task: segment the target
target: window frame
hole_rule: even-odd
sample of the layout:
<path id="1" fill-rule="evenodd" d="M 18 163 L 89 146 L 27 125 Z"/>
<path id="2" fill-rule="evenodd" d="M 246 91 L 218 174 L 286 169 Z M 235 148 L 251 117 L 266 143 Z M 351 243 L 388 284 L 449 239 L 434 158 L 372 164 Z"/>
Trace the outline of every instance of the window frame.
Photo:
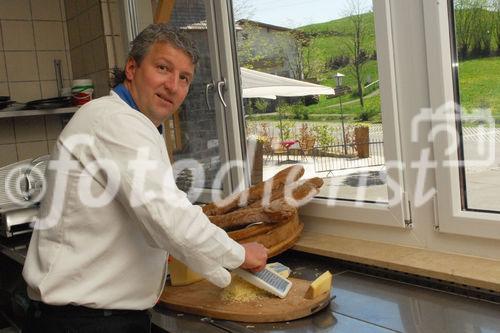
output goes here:
<path id="1" fill-rule="evenodd" d="M 457 66 L 453 61 L 453 53 L 449 9 L 450 0 L 437 2 L 431 1 L 423 1 L 424 8 L 426 49 L 427 59 L 433 59 L 433 61 L 427 61 L 429 94 L 431 110 L 441 110 L 441 116 L 431 116 L 431 122 L 434 129 L 441 125 L 447 128 L 455 128 L 455 109 L 441 107 L 455 102 L 453 68 Z M 436 181 L 435 226 L 440 232 L 494 239 L 500 239 L 500 214 L 463 210 L 461 200 L 460 173 L 458 167 L 446 167 L 438 163 L 436 169 Z M 450 153 L 447 149 L 458 143 L 458 136 L 456 131 L 447 131 L 447 135 L 433 141 L 434 161 L 459 161 L 458 149 Z"/>
<path id="2" fill-rule="evenodd" d="M 389 203 L 373 203 L 340 199 L 333 199 L 315 198 L 306 206 L 301 209 L 301 214 L 306 216 L 324 218 L 334 218 L 340 220 L 401 228 L 412 228 L 411 207 L 406 190 L 404 155 L 401 146 L 401 136 L 398 111 L 398 95 L 396 63 L 396 55 L 394 51 L 391 3 L 390 0 L 373 0 L 378 68 L 380 81 L 381 103 L 383 122 L 385 159 L 396 163 L 389 163 L 387 170 L 387 176 L 398 184 L 398 189 L 395 190 L 388 186 Z"/>

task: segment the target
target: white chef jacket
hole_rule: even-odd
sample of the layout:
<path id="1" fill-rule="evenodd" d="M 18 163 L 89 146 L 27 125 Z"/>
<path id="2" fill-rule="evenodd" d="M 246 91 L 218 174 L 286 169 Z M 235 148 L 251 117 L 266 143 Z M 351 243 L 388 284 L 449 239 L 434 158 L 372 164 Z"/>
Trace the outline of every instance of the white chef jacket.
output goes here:
<path id="1" fill-rule="evenodd" d="M 47 174 L 47 190 L 40 208 L 40 220 L 35 227 L 24 266 L 23 275 L 27 283 L 29 298 L 53 305 L 70 304 L 102 309 L 148 309 L 156 303 L 164 286 L 167 267 L 166 261 L 169 253 L 218 286 L 223 287 L 230 283 L 230 274 L 225 268 L 232 269 L 242 265 L 245 256 L 244 248 L 227 236 L 225 232 L 211 223 L 199 207 L 190 204 L 185 194 L 176 187 L 163 137 L 147 117 L 133 109 L 112 91 L 111 95 L 94 100 L 81 107 L 62 131 L 51 158 L 61 160 L 63 155 L 73 163 L 72 169 L 50 164 Z M 138 179 L 131 168 L 131 160 L 146 168 L 143 191 L 134 191 L 134 181 Z M 101 208 L 84 197 L 97 198 L 104 193 L 115 193 L 107 198 L 109 202 Z M 110 161 L 113 166 L 109 175 L 96 169 L 96 160 L 103 165 Z M 89 140 L 90 144 L 73 144 L 81 136 Z M 160 161 L 155 169 L 146 166 L 152 161 Z M 137 156 L 140 149 L 148 154 L 147 158 Z M 68 183 L 63 186 L 57 181 L 66 177 Z M 61 190 L 65 195 L 64 200 L 60 199 Z M 137 202 L 130 206 L 131 199 Z"/>

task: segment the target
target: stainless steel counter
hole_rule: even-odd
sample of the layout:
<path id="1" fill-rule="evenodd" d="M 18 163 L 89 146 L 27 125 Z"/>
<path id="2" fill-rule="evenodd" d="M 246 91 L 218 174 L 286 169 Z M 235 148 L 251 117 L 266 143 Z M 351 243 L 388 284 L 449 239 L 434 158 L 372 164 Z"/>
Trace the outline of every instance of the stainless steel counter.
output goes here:
<path id="1" fill-rule="evenodd" d="M 30 238 L 30 235 L 20 235 L 13 238 L 4 238 L 0 239 L 0 253 L 4 254 L 4 255 L 22 265 L 24 265 L 25 257 L 26 259 L 27 250 Z"/>
<path id="2" fill-rule="evenodd" d="M 200 317 L 171 311 L 160 305 L 152 309 L 153 333 L 161 332 L 178 333 L 221 333 L 226 332 L 246 333 L 250 332 L 265 333 L 342 333 L 435 332 L 500 332 L 500 304 L 473 299 L 458 295 L 373 276 L 361 272 L 352 268 L 346 269 L 342 264 L 327 258 L 298 252 L 290 251 L 274 260 L 279 261 L 293 269 L 292 276 L 308 280 L 313 280 L 327 269 L 334 273 L 334 281 L 331 296 L 335 297 L 330 305 L 321 311 L 308 317 L 288 322 L 261 324 L 241 323 Z M 17 241 L 0 243 L 1 253 L 16 261 L 9 260 L 13 266 L 25 261 L 26 249 Z M 20 268 L 10 267 L 17 271 L 20 279 Z"/>

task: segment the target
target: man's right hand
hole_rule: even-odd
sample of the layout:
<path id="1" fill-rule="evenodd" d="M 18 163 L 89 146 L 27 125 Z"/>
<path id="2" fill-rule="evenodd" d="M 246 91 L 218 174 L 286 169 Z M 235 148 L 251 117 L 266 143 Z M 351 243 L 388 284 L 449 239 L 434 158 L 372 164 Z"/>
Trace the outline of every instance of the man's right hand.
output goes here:
<path id="1" fill-rule="evenodd" d="M 241 245 L 245 248 L 245 260 L 241 266 L 241 268 L 249 270 L 253 272 L 257 272 L 262 270 L 265 268 L 267 261 L 267 257 L 268 249 L 261 244 L 256 242 L 252 242 L 250 243 L 246 243 Z"/>

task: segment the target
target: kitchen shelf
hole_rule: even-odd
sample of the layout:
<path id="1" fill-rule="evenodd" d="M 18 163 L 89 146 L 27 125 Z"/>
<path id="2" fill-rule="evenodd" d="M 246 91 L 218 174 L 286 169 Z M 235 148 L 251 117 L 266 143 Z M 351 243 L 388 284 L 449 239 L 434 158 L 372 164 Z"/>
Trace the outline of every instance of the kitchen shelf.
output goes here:
<path id="1" fill-rule="evenodd" d="M 67 107 L 65 108 L 48 109 L 40 110 L 26 110 L 4 111 L 0 111 L 0 118 L 22 117 L 23 116 L 40 116 L 58 114 L 71 114 L 76 112 L 80 107 Z"/>

